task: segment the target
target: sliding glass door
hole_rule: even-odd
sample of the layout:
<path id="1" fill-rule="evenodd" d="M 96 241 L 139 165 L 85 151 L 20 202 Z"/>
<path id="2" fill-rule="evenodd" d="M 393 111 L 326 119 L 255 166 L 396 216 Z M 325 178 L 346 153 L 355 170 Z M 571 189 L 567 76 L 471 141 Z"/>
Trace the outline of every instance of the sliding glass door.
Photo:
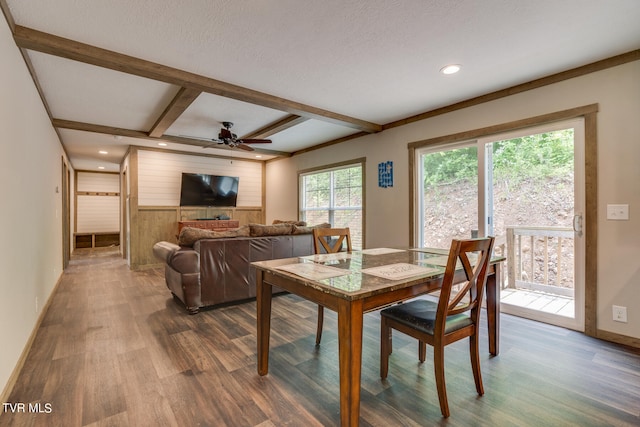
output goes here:
<path id="1" fill-rule="evenodd" d="M 584 237 L 581 226 L 584 209 L 584 127 L 580 119 L 465 142 L 423 149 L 417 152 L 418 180 L 416 200 L 418 223 L 416 241 L 423 247 L 448 247 L 452 238 L 492 235 L 496 237 L 496 253 L 507 258 L 504 272 L 501 305 L 505 312 L 579 330 L 584 326 Z"/>

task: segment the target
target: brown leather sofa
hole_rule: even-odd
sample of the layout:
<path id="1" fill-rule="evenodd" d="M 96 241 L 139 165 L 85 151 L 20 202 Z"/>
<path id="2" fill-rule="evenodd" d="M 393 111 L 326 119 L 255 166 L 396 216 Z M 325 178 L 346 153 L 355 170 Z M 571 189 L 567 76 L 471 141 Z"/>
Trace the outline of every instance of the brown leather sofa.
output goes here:
<path id="1" fill-rule="evenodd" d="M 256 297 L 255 280 L 255 271 L 250 262 L 309 255 L 314 253 L 312 234 L 292 234 L 288 235 L 253 237 L 241 237 L 202 239 L 195 242 L 192 247 L 184 247 L 165 241 L 156 243 L 153 249 L 155 256 L 165 263 L 165 278 L 167 286 L 174 296 L 182 302 L 190 314 L 198 313 L 201 307 L 213 306 L 252 299 Z"/>

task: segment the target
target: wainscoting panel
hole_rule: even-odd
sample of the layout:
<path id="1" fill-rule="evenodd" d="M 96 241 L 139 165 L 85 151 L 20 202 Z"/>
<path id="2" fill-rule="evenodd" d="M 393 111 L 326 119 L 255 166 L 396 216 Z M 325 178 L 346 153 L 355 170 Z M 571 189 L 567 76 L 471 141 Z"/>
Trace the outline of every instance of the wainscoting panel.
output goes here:
<path id="1" fill-rule="evenodd" d="M 173 207 L 166 208 L 160 207 L 151 207 L 138 209 L 138 217 L 137 238 L 132 239 L 131 258 L 131 268 L 136 269 L 148 265 L 152 265 L 160 263 L 153 255 L 153 245 L 160 241 L 168 241 L 173 243 L 177 243 L 178 226 L 177 219 L 177 208 Z"/>

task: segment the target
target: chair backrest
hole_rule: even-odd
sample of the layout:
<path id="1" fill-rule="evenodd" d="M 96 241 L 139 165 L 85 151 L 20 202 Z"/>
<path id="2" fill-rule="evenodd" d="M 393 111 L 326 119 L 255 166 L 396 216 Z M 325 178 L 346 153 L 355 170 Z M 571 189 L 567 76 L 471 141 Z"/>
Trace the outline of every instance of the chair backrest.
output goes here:
<path id="1" fill-rule="evenodd" d="M 435 331 L 444 333 L 445 325 L 447 317 L 469 311 L 472 321 L 477 324 L 479 319 L 480 309 L 482 302 L 484 287 L 486 283 L 488 268 L 494 243 L 494 237 L 489 237 L 465 240 L 456 240 L 452 241 L 442 287 L 436 316 Z M 455 275 L 461 271 L 465 274 L 466 281 L 456 283 Z M 459 285 L 459 289 L 456 294 L 451 296 L 453 285 Z"/>
<path id="2" fill-rule="evenodd" d="M 314 244 L 314 249 L 316 254 L 327 253 L 334 253 L 342 251 L 343 244 L 346 240 L 346 251 L 352 251 L 350 232 L 349 228 L 313 228 Z"/>

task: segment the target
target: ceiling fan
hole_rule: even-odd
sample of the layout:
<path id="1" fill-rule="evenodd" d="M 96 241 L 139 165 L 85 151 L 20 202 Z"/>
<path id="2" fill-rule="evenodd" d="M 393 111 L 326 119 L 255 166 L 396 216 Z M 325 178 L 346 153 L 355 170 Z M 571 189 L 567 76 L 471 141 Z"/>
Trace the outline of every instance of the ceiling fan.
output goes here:
<path id="1" fill-rule="evenodd" d="M 223 128 L 221 129 L 217 139 L 212 139 L 216 144 L 209 144 L 202 147 L 205 148 L 209 148 L 215 145 L 219 145 L 223 144 L 232 148 L 236 147 L 248 151 L 254 151 L 253 148 L 245 144 L 267 143 L 271 143 L 272 141 L 268 139 L 239 139 L 236 134 L 233 133 L 229 130 L 233 127 L 233 123 L 225 121 L 226 122 L 222 122 Z"/>

